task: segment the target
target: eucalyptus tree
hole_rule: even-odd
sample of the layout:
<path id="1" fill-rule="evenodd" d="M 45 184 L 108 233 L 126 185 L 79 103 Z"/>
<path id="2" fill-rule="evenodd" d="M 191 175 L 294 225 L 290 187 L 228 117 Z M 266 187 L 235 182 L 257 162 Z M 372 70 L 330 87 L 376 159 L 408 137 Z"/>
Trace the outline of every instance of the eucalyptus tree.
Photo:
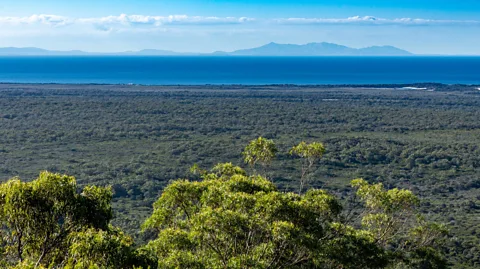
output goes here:
<path id="1" fill-rule="evenodd" d="M 342 207 L 335 197 L 322 190 L 311 189 L 303 195 L 279 192 L 273 183 L 261 176 L 248 176 L 243 169 L 230 164 L 219 164 L 211 172 L 203 174 L 203 181 L 176 180 L 169 185 L 155 204 L 152 216 L 145 221 L 144 230 L 154 229 L 158 234 L 157 238 L 149 243 L 147 248 L 158 255 L 159 268 L 381 268 L 388 263 L 381 249 L 373 241 L 371 235 L 340 223 L 339 218 Z"/>
<path id="2" fill-rule="evenodd" d="M 302 193 L 304 187 L 308 180 L 309 173 L 310 173 L 315 163 L 319 161 L 322 157 L 325 152 L 325 148 L 323 144 L 317 142 L 313 142 L 309 144 L 303 141 L 292 148 L 289 152 L 290 155 L 299 157 L 302 159 L 301 170 L 301 176 L 299 182 L 299 192 Z"/>
<path id="3" fill-rule="evenodd" d="M 38 268 L 43 266 L 59 268 L 69 264 L 75 268 L 85 268 L 76 263 L 76 259 L 91 260 L 95 252 L 81 252 L 81 249 L 89 248 L 86 244 L 98 244 L 99 240 L 90 241 L 81 239 L 88 235 L 95 239 L 108 234 L 110 242 L 116 241 L 129 242 L 127 237 L 120 234 L 109 224 L 113 216 L 111 204 L 112 193 L 110 188 L 87 186 L 82 189 L 78 188 L 74 177 L 46 172 L 41 172 L 38 178 L 30 182 L 23 182 L 17 178 L 12 179 L 0 185 L 0 228 L 3 236 L 4 256 L 2 260 L 2 267 L 13 266 L 27 268 L 31 266 Z M 118 247 L 128 248 L 128 243 L 110 244 L 108 248 L 103 250 L 101 255 L 109 256 L 113 259 L 117 259 Z M 114 266 L 118 268 L 132 268 L 133 265 L 129 267 Z"/>
<path id="4" fill-rule="evenodd" d="M 156 258 L 147 250 L 140 248 L 136 249 L 132 238 L 124 233 L 118 228 L 110 227 L 108 231 L 92 229 L 86 229 L 71 235 L 71 243 L 68 250 L 69 252 L 64 269 L 118 268 L 121 269 L 143 269 L 156 268 L 157 263 Z"/>
<path id="5" fill-rule="evenodd" d="M 267 168 L 275 157 L 278 150 L 273 140 L 271 140 L 261 137 L 251 141 L 245 148 L 242 154 L 244 158 L 244 162 L 250 166 L 254 169 L 256 164 L 260 164 L 265 172 Z"/>
<path id="6" fill-rule="evenodd" d="M 352 186 L 357 189 L 356 194 L 365 204 L 361 222 L 362 226 L 372 235 L 378 245 L 389 252 L 395 259 L 395 265 L 410 268 L 446 268 L 446 262 L 442 254 L 440 249 L 443 244 L 448 231 L 445 226 L 437 223 L 427 222 L 423 216 L 417 212 L 416 208 L 419 204 L 419 199 L 409 190 L 397 189 L 397 188 L 386 190 L 381 183 L 375 184 L 370 184 L 366 181 L 362 179 L 356 179 L 351 182 Z"/>

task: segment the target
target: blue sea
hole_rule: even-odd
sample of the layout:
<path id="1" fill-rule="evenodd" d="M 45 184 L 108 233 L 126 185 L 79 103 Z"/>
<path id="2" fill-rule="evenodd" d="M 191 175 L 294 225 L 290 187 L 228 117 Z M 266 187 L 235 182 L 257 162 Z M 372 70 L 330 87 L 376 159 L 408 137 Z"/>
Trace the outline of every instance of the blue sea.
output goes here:
<path id="1" fill-rule="evenodd" d="M 480 57 L 287 57 L 134 57 L 98 56 L 86 57 L 56 56 L 54 57 L 0 57 L 0 82 L 29 83 L 87 83 L 110 84 L 182 85 L 227 84 L 241 84 L 245 85 L 262 84 L 406 84 L 425 82 L 434 82 L 450 84 L 480 84 Z"/>

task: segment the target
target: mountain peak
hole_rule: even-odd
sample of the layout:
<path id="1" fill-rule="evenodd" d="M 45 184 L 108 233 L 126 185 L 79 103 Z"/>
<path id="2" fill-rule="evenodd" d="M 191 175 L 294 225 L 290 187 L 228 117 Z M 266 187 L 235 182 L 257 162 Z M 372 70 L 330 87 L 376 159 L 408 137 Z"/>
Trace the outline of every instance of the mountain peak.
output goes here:
<path id="1" fill-rule="evenodd" d="M 273 47 L 283 45 L 278 43 L 273 42 L 269 42 L 271 43 L 268 43 L 260 47 Z M 287 45 L 286 43 L 285 45 Z"/>
<path id="2" fill-rule="evenodd" d="M 229 53 L 229 55 L 260 56 L 402 56 L 413 55 L 409 52 L 392 46 L 372 46 L 370 47 L 357 49 L 333 43 L 324 42 L 318 43 L 313 42 L 302 45 L 290 44 L 282 44 L 272 42 L 259 47 L 248 49 L 239 50 Z"/>

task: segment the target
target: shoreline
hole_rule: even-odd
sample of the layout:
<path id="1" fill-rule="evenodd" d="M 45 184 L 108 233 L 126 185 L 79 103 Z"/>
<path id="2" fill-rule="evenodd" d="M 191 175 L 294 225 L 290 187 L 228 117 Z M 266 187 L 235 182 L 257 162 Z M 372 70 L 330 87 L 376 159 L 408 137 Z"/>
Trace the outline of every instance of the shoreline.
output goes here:
<path id="1" fill-rule="evenodd" d="M 360 84 L 281 84 L 277 83 L 267 84 L 220 84 L 216 83 L 196 84 L 156 84 L 116 83 L 62 83 L 50 82 L 46 83 L 38 82 L 0 82 L 0 87 L 11 85 L 16 86 L 26 85 L 33 86 L 108 86 L 131 87 L 199 87 L 203 88 L 212 87 L 239 87 L 243 88 L 250 87 L 283 87 L 288 88 L 288 87 L 311 88 L 361 88 L 384 89 L 422 90 L 426 90 L 430 87 L 471 87 L 480 90 L 480 84 L 468 84 L 460 83 L 450 84 L 435 82 L 424 82 L 402 83 L 390 83 L 386 84 L 382 83 Z"/>
<path id="2" fill-rule="evenodd" d="M 114 84 L 56 83 L 0 83 L 0 93 L 5 93 L 9 92 L 15 95 L 32 93 L 41 94 L 54 91 L 58 94 L 70 94 L 70 92 L 74 92 L 78 94 L 95 91 L 106 93 L 134 92 L 141 93 L 170 92 L 270 92 L 276 92 L 280 93 L 285 92 L 330 92 L 343 91 L 352 93 L 359 92 L 395 92 L 431 94 L 438 93 L 451 93 L 466 94 L 477 97 L 480 93 L 480 85 L 452 84 L 431 83 L 413 84 L 363 84 L 355 85 L 351 84 L 333 85 L 326 84 L 310 85 L 286 84 L 272 84 L 264 85 L 254 84 L 250 85 L 230 84 L 223 84 L 219 85 L 213 84 L 167 85 Z"/>

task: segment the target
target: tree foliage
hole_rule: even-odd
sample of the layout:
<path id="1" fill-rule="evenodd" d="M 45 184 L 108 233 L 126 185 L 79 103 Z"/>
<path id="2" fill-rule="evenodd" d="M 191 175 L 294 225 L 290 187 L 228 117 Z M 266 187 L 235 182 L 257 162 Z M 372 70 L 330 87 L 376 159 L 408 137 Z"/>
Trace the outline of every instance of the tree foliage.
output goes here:
<path id="1" fill-rule="evenodd" d="M 408 265 L 414 268 L 446 268 L 446 262 L 438 248 L 443 245 L 445 237 L 448 232 L 445 226 L 435 223 L 426 222 L 422 216 L 418 214 L 415 209 L 419 204 L 419 200 L 410 190 L 401 190 L 396 188 L 386 191 L 381 183 L 371 185 L 362 179 L 357 179 L 352 181 L 352 186 L 357 189 L 357 195 L 365 204 L 364 210 L 361 223 L 364 228 L 373 235 L 377 244 L 391 254 L 395 259 L 396 265 L 401 264 Z"/>
<path id="2" fill-rule="evenodd" d="M 159 268 L 384 268 L 401 263 L 411 265 L 416 257 L 424 263 L 433 261 L 428 256 L 413 255 L 398 246 L 391 244 L 387 247 L 386 242 L 393 243 L 391 236 L 401 228 L 396 226 L 397 230 L 392 232 L 390 226 L 396 216 L 399 223 L 403 221 L 397 213 L 401 210 L 406 216 L 418 199 L 410 192 L 402 190 L 379 191 L 377 195 L 372 192 L 379 190 L 379 185 L 372 185 L 360 180 L 354 180 L 352 184 L 360 187 L 358 195 L 367 201 L 367 211 L 379 210 L 385 213 L 388 223 L 381 222 L 384 216 L 375 217 L 381 213 L 370 213 L 364 217 L 365 229 L 357 229 L 346 224 L 342 217 L 342 207 L 335 197 L 322 190 L 309 189 L 304 195 L 279 192 L 272 182 L 260 176 L 249 176 L 240 168 L 228 163 L 218 165 L 209 173 L 204 173 L 202 181 L 176 180 L 169 185 L 155 204 L 153 215 L 144 223 L 144 229 L 154 229 L 158 234 L 157 238 L 149 243 L 147 248 L 158 255 Z M 432 250 L 432 240 L 419 236 L 424 243 L 422 250 Z M 411 233 L 424 234 L 426 226 L 411 229 Z"/>
<path id="3" fill-rule="evenodd" d="M 356 194 L 364 204 L 359 222 L 350 222 L 345 217 L 342 204 L 335 196 L 324 190 L 311 188 L 304 193 L 282 192 L 268 179 L 259 175 L 250 175 L 243 169 L 231 163 L 219 163 L 210 170 L 204 170 L 195 165 L 191 171 L 200 174 L 201 181 L 191 181 L 182 179 L 171 182 L 154 205 L 154 211 L 144 224 L 143 230 L 154 233 L 153 239 L 145 246 L 137 248 L 130 237 L 110 223 L 113 216 L 111 204 L 112 194 L 110 188 L 87 186 L 80 189 L 73 177 L 43 171 L 38 178 L 30 182 L 23 182 L 16 178 L 0 185 L 0 231 L 2 235 L 0 265 L 5 268 L 121 269 L 160 268 L 343 268 L 361 269 L 366 268 L 446 268 L 447 263 L 442 254 L 442 248 L 447 230 L 443 225 L 427 222 L 417 210 L 419 199 L 409 190 L 384 188 L 383 184 L 370 184 L 364 179 L 353 180 L 350 185 L 357 190 Z M 307 166 L 322 156 L 325 148 L 319 143 L 302 143 L 290 151 L 307 160 Z M 273 141 L 266 141 L 269 146 L 258 149 L 276 152 Z M 252 142 L 266 143 L 263 138 Z M 262 156 L 257 162 L 265 162 Z"/>
<path id="4" fill-rule="evenodd" d="M 302 164 L 300 181 L 299 192 L 302 193 L 307 180 L 308 175 L 312 168 L 314 164 L 320 160 L 325 152 L 325 148 L 323 144 L 318 142 L 313 142 L 309 144 L 303 141 L 301 143 L 293 147 L 289 152 L 290 155 L 295 156 L 302 158 Z"/>
<path id="5" fill-rule="evenodd" d="M 447 241 L 449 261 L 456 267 L 476 269 L 480 266 L 480 196 L 478 192 L 480 184 L 480 105 L 479 91 L 471 85 L 404 85 L 409 86 L 435 88 L 434 92 L 398 90 L 398 85 L 331 86 L 267 85 L 257 86 L 223 85 L 167 87 L 163 86 L 0 84 L 0 178 L 4 181 L 15 176 L 25 179 L 34 179 L 40 169 L 75 175 L 80 185 L 112 185 L 115 217 L 111 223 L 121 227 L 142 244 L 148 240 L 137 229 L 151 213 L 151 206 L 172 179 L 185 178 L 189 167 L 194 163 L 204 167 L 212 167 L 219 162 L 231 162 L 237 165 L 243 161 L 239 155 L 250 139 L 260 135 L 274 140 L 281 152 L 301 141 L 322 141 L 328 149 L 308 177 L 308 187 L 324 188 L 345 198 L 350 190 L 348 179 L 361 177 L 372 183 L 382 182 L 388 188 L 408 188 L 422 199 L 419 210 L 428 213 L 428 220 L 448 223 L 452 239 Z M 268 176 L 281 190 L 298 191 L 299 160 L 278 153 L 278 161 L 270 163 Z"/>
<path id="6" fill-rule="evenodd" d="M 156 238 L 143 247 L 137 248 L 132 239 L 110 223 L 112 214 L 110 189 L 91 186 L 79 190 L 73 177 L 43 171 L 35 181 L 24 182 L 14 178 L 0 186 L 0 200 L 4 255 L 1 260 L 2 266 L 9 268 L 120 269 L 151 268 L 382 268 L 404 266 L 401 268 L 445 268 L 445 261 L 438 249 L 446 232 L 442 225 L 425 222 L 422 217 L 413 218 L 418 200 L 410 191 L 397 189 L 385 190 L 381 184 L 371 185 L 361 179 L 352 181 L 358 196 L 366 203 L 360 228 L 346 223 L 342 213 L 342 205 L 334 196 L 323 190 L 311 189 L 304 194 L 280 192 L 272 182 L 259 175 L 248 175 L 242 168 L 229 163 L 222 163 L 215 166 L 209 171 L 202 170 L 201 181 L 178 180 L 170 183 L 154 206 L 154 212 L 144 225 L 144 230 L 155 230 Z"/>
<path id="7" fill-rule="evenodd" d="M 87 240 L 80 240 L 89 234 L 97 236 L 109 235 L 116 230 L 108 225 L 113 216 L 111 205 L 111 189 L 92 186 L 88 186 L 79 191 L 77 187 L 75 178 L 68 176 L 46 172 L 42 172 L 37 179 L 30 182 L 23 182 L 18 179 L 13 179 L 0 185 L 0 213 L 1 231 L 3 236 L 4 256 L 2 260 L 4 266 L 13 265 L 20 263 L 20 267 L 32 264 L 34 267 L 64 265 L 68 262 L 72 268 L 98 268 L 79 265 L 78 260 L 88 260 L 91 266 L 96 265 L 101 268 L 96 262 L 96 255 L 111 256 L 111 259 L 117 259 L 116 252 L 127 243 L 113 245 L 103 250 L 100 254 L 93 251 L 79 251 L 88 248 L 87 244 L 93 244 Z M 111 242 L 121 238 L 122 242 L 131 242 L 129 238 L 122 235 L 115 238 L 107 237 Z"/>
<path id="8" fill-rule="evenodd" d="M 156 264 L 156 259 L 147 252 L 141 249 L 135 249 L 132 238 L 126 235 L 118 228 L 110 227 L 107 231 L 92 229 L 86 229 L 80 232 L 75 233 L 70 236 L 71 243 L 69 249 L 68 261 L 64 269 L 90 269 L 113 268 L 125 269 L 134 268 L 153 268 Z"/>
<path id="9" fill-rule="evenodd" d="M 242 154 L 244 158 L 245 163 L 246 163 L 252 167 L 254 167 L 257 163 L 261 164 L 264 169 L 268 166 L 275 157 L 278 150 L 273 140 L 271 140 L 261 137 L 251 141 L 245 148 Z"/>

